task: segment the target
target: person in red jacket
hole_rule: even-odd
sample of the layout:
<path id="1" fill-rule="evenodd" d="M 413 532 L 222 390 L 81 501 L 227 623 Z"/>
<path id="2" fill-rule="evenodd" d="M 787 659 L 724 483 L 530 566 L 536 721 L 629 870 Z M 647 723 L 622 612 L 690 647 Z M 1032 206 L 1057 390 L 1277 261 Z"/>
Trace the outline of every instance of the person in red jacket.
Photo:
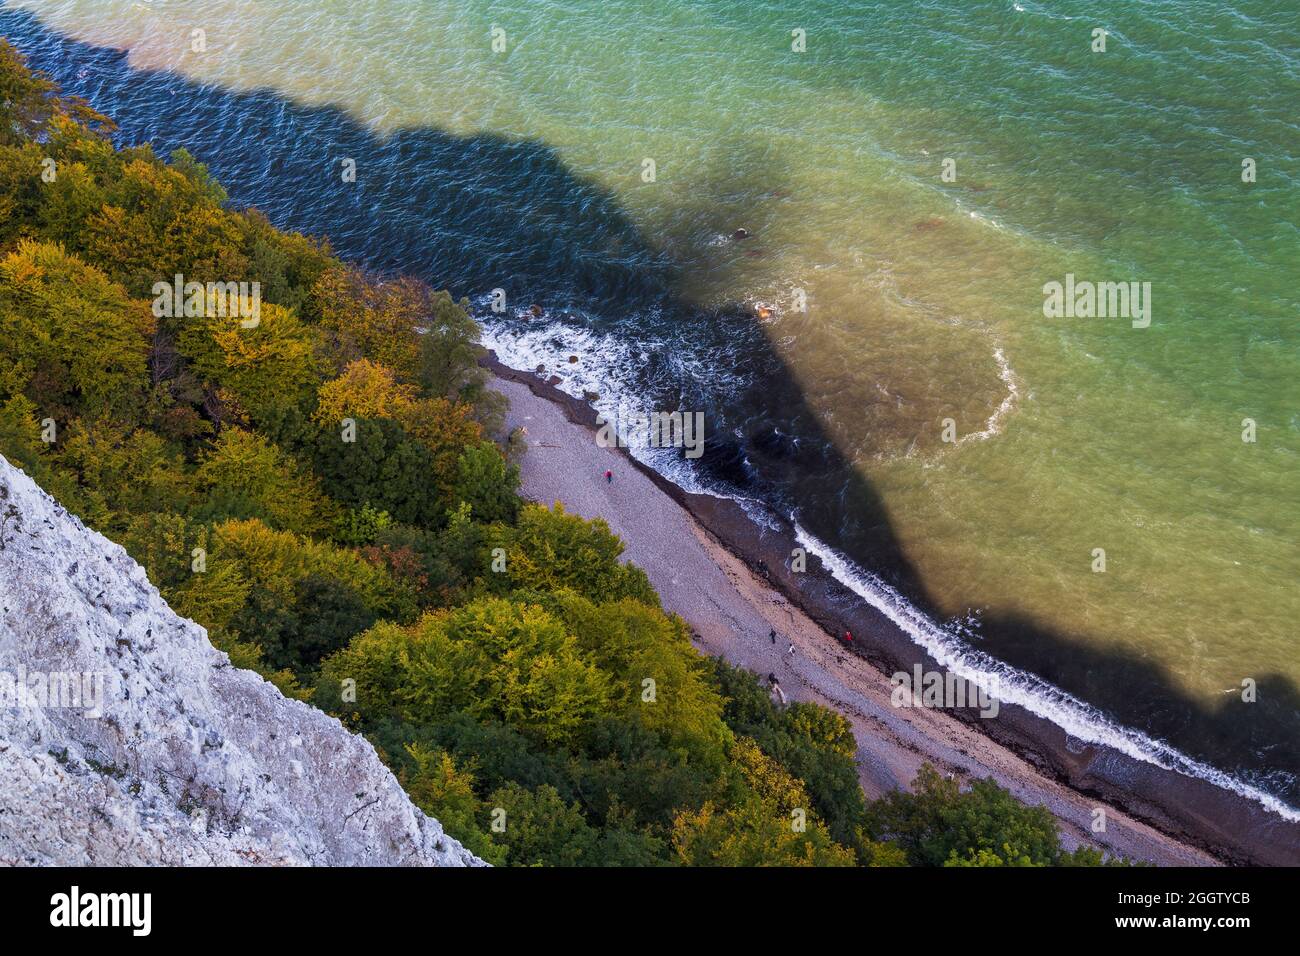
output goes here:
<path id="1" fill-rule="evenodd" d="M 612 470 L 605 470 L 604 476 L 606 479 L 607 483 L 612 483 L 612 476 L 613 478 Z"/>

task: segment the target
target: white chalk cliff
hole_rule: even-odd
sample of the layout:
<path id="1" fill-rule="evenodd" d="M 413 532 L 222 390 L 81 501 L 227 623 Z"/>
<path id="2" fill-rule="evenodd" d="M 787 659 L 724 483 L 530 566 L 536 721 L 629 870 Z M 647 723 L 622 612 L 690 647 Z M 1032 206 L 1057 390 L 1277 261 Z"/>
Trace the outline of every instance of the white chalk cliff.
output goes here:
<path id="1" fill-rule="evenodd" d="M 369 743 L 308 704 L 288 699 L 257 674 L 236 668 L 210 644 L 202 627 L 175 615 L 124 549 L 87 528 L 0 456 L 0 864 L 19 865 L 478 865 L 482 862 L 444 833 L 439 823 L 414 806 Z M 89 714 L 95 680 L 102 680 L 102 715 Z M 15 688 L 21 681 L 27 698 L 19 701 Z M 43 692 L 51 678 L 60 694 Z M 66 681 L 86 692 L 75 698 Z"/>

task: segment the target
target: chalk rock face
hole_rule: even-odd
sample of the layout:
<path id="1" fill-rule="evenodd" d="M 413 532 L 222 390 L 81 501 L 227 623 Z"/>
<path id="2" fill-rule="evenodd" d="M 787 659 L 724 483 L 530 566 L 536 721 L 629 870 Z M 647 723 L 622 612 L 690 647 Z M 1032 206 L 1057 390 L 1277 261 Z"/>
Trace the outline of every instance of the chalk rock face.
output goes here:
<path id="1" fill-rule="evenodd" d="M 368 742 L 346 730 L 339 721 L 301 702 L 290 700 L 255 673 L 235 668 L 198 625 L 175 615 L 124 549 L 83 526 L 21 472 L 0 456 L 0 863 L 12 865 L 483 865 L 411 802 Z"/>

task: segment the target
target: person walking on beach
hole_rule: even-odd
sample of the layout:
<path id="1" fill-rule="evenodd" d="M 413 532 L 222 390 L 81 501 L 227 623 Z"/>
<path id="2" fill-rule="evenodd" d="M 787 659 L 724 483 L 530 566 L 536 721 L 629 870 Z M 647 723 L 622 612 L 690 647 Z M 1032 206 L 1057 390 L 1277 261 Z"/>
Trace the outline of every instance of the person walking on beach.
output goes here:
<path id="1" fill-rule="evenodd" d="M 787 655 L 794 656 L 795 648 L 792 642 L 787 649 Z"/>
<path id="2" fill-rule="evenodd" d="M 612 470 L 606 470 L 604 474 L 607 484 L 612 482 L 613 475 Z"/>
<path id="3" fill-rule="evenodd" d="M 776 643 L 776 632 L 773 627 L 770 631 L 770 640 L 773 645 L 777 644 Z"/>
<path id="4" fill-rule="evenodd" d="M 846 629 L 844 633 L 844 640 L 846 644 L 852 644 L 853 640 L 853 637 L 850 631 Z"/>

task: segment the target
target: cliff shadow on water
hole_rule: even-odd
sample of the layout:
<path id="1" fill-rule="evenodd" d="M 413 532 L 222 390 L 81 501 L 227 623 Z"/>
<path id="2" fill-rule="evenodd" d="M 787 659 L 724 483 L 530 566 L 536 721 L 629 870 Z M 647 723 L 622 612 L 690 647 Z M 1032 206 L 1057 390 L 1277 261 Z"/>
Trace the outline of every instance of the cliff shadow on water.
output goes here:
<path id="1" fill-rule="evenodd" d="M 881 496 L 834 446 L 792 372 L 769 342 L 751 307 L 737 303 L 703 310 L 680 294 L 683 264 L 675 260 L 671 243 L 658 246 L 637 227 L 612 194 L 574 175 L 548 145 L 487 135 L 455 136 L 427 127 L 380 134 L 336 107 L 299 105 L 269 90 L 234 92 L 194 82 L 174 73 L 129 70 L 125 53 L 80 43 L 57 34 L 26 13 L 0 9 L 0 31 L 40 69 L 117 121 L 122 144 L 151 143 L 163 157 L 182 146 L 206 165 L 238 205 L 261 208 L 277 226 L 328 238 L 339 255 L 382 273 L 411 273 L 460 298 L 504 288 L 511 303 L 539 303 L 548 315 L 601 332 L 660 342 L 638 371 L 646 398 L 660 408 L 703 409 L 709 424 L 707 452 L 699 464 L 706 480 L 787 506 L 800 503 L 800 522 L 932 613 L 936 605 L 901 547 Z M 1267 790 L 1294 805 L 1300 804 L 1300 689 L 1283 675 L 1257 675 L 1258 702 L 1246 706 L 1233 694 L 1211 701 L 1190 696 L 1154 661 L 1109 651 L 1027 619 L 984 615 L 977 647 L 1094 705 L 1116 719 Z M 674 377 L 667 347 L 726 365 L 737 387 L 720 397 L 703 381 Z M 356 182 L 343 183 L 345 159 L 356 160 Z M 779 195 L 784 184 L 772 181 L 763 191 Z M 717 202 L 717 197 L 686 197 L 683 202 Z M 735 203 L 724 202 L 725 215 L 735 218 Z M 761 221 L 766 210 L 754 210 L 748 221 Z M 847 619 L 836 608 L 821 618 Z"/>

